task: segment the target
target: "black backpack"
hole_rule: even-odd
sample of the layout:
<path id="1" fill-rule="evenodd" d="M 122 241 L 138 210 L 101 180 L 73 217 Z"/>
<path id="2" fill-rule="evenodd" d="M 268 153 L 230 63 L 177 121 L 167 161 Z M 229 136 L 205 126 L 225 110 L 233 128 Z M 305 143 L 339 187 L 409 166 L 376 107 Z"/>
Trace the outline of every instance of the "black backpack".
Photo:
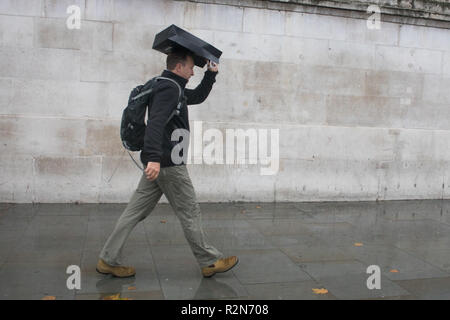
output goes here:
<path id="1" fill-rule="evenodd" d="M 143 85 L 140 85 L 133 89 L 130 94 L 127 107 L 123 111 L 121 122 L 120 134 L 123 146 L 130 151 L 142 151 L 144 144 L 144 138 L 146 129 L 145 118 L 145 114 L 148 105 L 150 112 L 153 89 L 158 80 L 169 80 L 176 84 L 179 90 L 179 97 L 176 109 L 172 113 L 168 119 L 166 124 L 171 120 L 174 115 L 179 115 L 182 103 L 182 90 L 178 83 L 173 79 L 162 77 L 153 78 Z M 145 170 L 138 165 L 129 152 L 131 158 L 140 169 Z"/>

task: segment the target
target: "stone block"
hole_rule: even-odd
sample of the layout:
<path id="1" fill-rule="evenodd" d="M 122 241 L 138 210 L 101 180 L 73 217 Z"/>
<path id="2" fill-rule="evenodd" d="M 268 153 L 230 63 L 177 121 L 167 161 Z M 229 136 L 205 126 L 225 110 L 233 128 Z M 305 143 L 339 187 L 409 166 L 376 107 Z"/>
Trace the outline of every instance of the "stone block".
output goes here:
<path id="1" fill-rule="evenodd" d="M 183 26 L 186 28 L 213 30 L 236 31 L 242 32 L 243 9 L 239 7 L 197 3 L 193 3 L 187 2 L 186 5 L 184 15 L 184 21 Z"/>
<path id="2" fill-rule="evenodd" d="M 148 52 L 139 52 L 135 53 L 123 52 L 82 52 L 81 59 L 81 81 L 108 82 L 135 81 L 138 83 L 142 83 L 149 79 L 149 75 L 158 74 L 161 72 L 162 56 L 155 52 L 150 51 Z"/>
<path id="3" fill-rule="evenodd" d="M 259 201 L 270 202 L 274 201 L 274 184 L 275 176 L 260 176 L 260 169 L 258 165 L 200 165 L 190 164 L 188 168 L 191 179 L 197 195 L 197 200 L 201 202 L 216 202 L 241 201 L 247 202 L 250 201 Z M 255 181 L 258 181 L 256 185 Z"/>
<path id="4" fill-rule="evenodd" d="M 436 161 L 401 161 L 392 163 L 380 172 L 380 186 L 379 195 L 380 199 L 385 200 L 414 199 L 438 199 L 442 198 L 443 191 L 442 186 L 444 169 L 446 165 Z"/>
<path id="5" fill-rule="evenodd" d="M 433 102 L 437 103 L 450 104 L 450 95 L 447 90 L 450 88 L 450 76 L 426 75 L 424 76 L 423 91 L 423 100 L 426 101 Z"/>
<path id="6" fill-rule="evenodd" d="M 13 89 L 13 80 L 11 79 L 1 79 L 0 77 L 0 104 L 2 107 L 2 113 L 7 113 L 7 109 L 9 108 L 12 101 L 13 93 L 12 95 Z"/>
<path id="7" fill-rule="evenodd" d="M 422 95 L 424 91 L 423 87 L 424 83 L 424 75 L 409 72 L 405 72 L 381 70 L 370 70 L 366 72 L 365 82 L 366 92 L 366 96 L 393 97 L 404 99 L 421 99 Z"/>
<path id="8" fill-rule="evenodd" d="M 386 161 L 393 160 L 394 156 L 393 150 L 394 138 L 386 129 L 370 128 L 338 127 L 314 126 L 291 126 L 280 128 L 280 158 L 292 160 L 304 160 L 311 161 L 328 159 L 329 160 L 338 160 L 367 162 L 375 160 L 378 161 Z"/>
<path id="9" fill-rule="evenodd" d="M 367 43 L 374 44 L 381 44 L 394 46 L 398 45 L 398 36 L 400 27 L 399 24 L 391 23 L 383 21 L 380 22 L 380 29 L 369 29 L 367 26 L 367 19 L 347 19 L 346 32 L 346 41 Z"/>
<path id="10" fill-rule="evenodd" d="M 195 120 L 210 121 L 214 122 L 219 121 L 234 122 L 232 121 L 240 122 L 242 121 L 251 122 L 255 121 L 255 114 L 256 110 L 254 106 L 254 100 L 255 90 L 248 91 L 236 89 L 231 89 L 235 93 L 230 95 L 230 88 L 226 87 L 226 85 L 216 82 L 206 101 L 199 106 L 189 106 L 189 120 Z"/>
<path id="11" fill-rule="evenodd" d="M 12 15 L 29 16 L 41 16 L 41 0 L 4 0 L 0 2 L 0 14 Z"/>
<path id="12" fill-rule="evenodd" d="M 32 79 L 71 80 L 80 80 L 80 57 L 79 52 L 71 50 L 53 49 L 42 49 L 17 48 L 1 47 L 0 52 L 2 58 L 0 61 L 0 77 L 12 77 Z"/>
<path id="13" fill-rule="evenodd" d="M 407 111 L 403 120 L 403 127 L 408 128 L 416 128 L 432 130 L 450 130 L 450 124 L 448 120 L 450 116 L 450 111 L 449 104 L 441 102 L 439 103 L 433 103 L 421 100 L 412 100 L 411 103 L 407 105 Z"/>
<path id="14" fill-rule="evenodd" d="M 112 21 L 113 12 L 114 4 L 114 0 L 85 0 L 85 19 L 89 20 L 102 21 L 108 21 L 108 22 Z"/>
<path id="15" fill-rule="evenodd" d="M 142 23 L 131 21 L 129 22 L 120 22 L 114 24 L 114 32 L 113 37 L 114 47 L 114 51 L 137 52 L 153 52 L 152 48 L 155 37 L 155 35 L 164 29 L 165 27 L 157 25 L 147 25 L 143 28 Z M 162 59 L 167 56 L 163 54 L 155 51 L 155 52 L 160 54 Z"/>
<path id="16" fill-rule="evenodd" d="M 445 75 L 450 75 L 450 52 L 447 52 L 443 53 L 443 59 L 442 57 L 443 62 L 442 69 L 442 73 Z"/>
<path id="17" fill-rule="evenodd" d="M 86 132 L 84 120 L 54 118 L 14 116 L 0 117 L 0 126 L 2 133 L 0 137 L 0 149 L 2 154 L 13 154 L 19 156 L 27 156 L 31 157 L 55 155 L 68 157 L 79 155 L 84 150 L 86 139 Z"/>
<path id="18" fill-rule="evenodd" d="M 272 62 L 281 62 L 312 65 L 331 65 L 328 53 L 328 41 L 295 37 L 282 37 L 274 35 L 214 31 L 214 44 L 221 50 L 223 50 L 223 59 L 229 59 L 240 60 L 253 62 L 257 61 Z"/>
<path id="19" fill-rule="evenodd" d="M 330 40 L 329 43 L 328 53 L 329 55 L 330 65 L 335 66 L 352 68 L 369 69 L 373 69 L 374 65 L 374 57 L 375 49 L 373 45 L 369 44 L 361 44 L 349 42 L 340 41 L 336 41 Z"/>
<path id="20" fill-rule="evenodd" d="M 448 160 L 450 156 L 449 141 L 449 135 L 448 130 L 422 130 L 418 129 L 416 130 L 402 130 L 395 142 L 395 150 L 398 160 L 420 163 L 435 163 Z"/>
<path id="21" fill-rule="evenodd" d="M 310 66 L 319 65 L 330 65 L 334 63 L 330 58 L 329 51 L 329 41 L 322 39 L 314 39 L 295 37 L 290 37 L 286 36 L 282 38 L 281 57 L 281 61 L 288 63 L 295 63 L 303 65 L 312 65 Z"/>
<path id="22" fill-rule="evenodd" d="M 33 35 L 34 31 L 33 24 L 33 18 L 31 17 L 7 16 L 5 15 L 0 15 L 0 46 L 17 47 L 33 47 Z"/>
<path id="23" fill-rule="evenodd" d="M 89 156 L 119 156 L 124 154 L 125 149 L 122 144 L 120 136 L 120 121 L 114 120 L 86 120 L 86 147 L 83 151 L 82 155 Z"/>
<path id="24" fill-rule="evenodd" d="M 375 70 L 389 70 L 420 73 L 431 73 L 440 74 L 442 71 L 441 63 L 442 57 L 442 52 L 433 50 L 384 46 L 378 45 L 375 50 Z"/>
<path id="25" fill-rule="evenodd" d="M 123 111 L 127 105 L 129 96 L 133 88 L 144 83 L 139 83 L 135 81 L 128 81 L 130 82 L 125 82 L 107 83 L 107 92 L 106 103 L 104 103 L 106 108 L 106 118 L 120 120 L 122 116 Z M 148 75 L 149 80 L 154 75 Z"/>
<path id="26" fill-rule="evenodd" d="M 450 163 L 447 161 L 446 160 L 443 164 L 444 169 L 443 172 L 442 194 L 442 198 L 440 199 L 450 199 Z M 449 212 L 447 209 L 447 213 Z"/>
<path id="27" fill-rule="evenodd" d="M 34 201 L 33 196 L 34 189 L 33 176 L 33 159 L 28 156 L 7 155 L 3 152 L 0 161 L 1 165 L 0 166 L 0 202 L 21 203 L 29 203 Z"/>
<path id="28" fill-rule="evenodd" d="M 404 47 L 411 47 L 429 49 L 439 50 L 450 51 L 450 30 L 446 29 L 411 25 L 400 25 L 399 42 L 399 46 Z"/>
<path id="29" fill-rule="evenodd" d="M 111 106 L 114 100 L 110 98 L 114 91 L 109 88 L 113 85 L 102 83 L 94 83 L 74 81 L 36 80 L 13 79 L 11 87 L 9 88 L 14 99 L 10 99 L 3 112 L 6 114 L 22 114 L 40 116 L 48 116 L 71 117 L 77 118 L 84 117 L 102 118 L 107 116 L 107 109 Z"/>
<path id="30" fill-rule="evenodd" d="M 86 50 L 101 50 L 112 51 L 112 45 L 113 27 L 111 23 L 84 21 L 86 20 L 81 21 L 80 29 L 68 29 L 64 19 L 44 18 L 37 18 L 35 21 L 35 27 L 36 31 L 35 42 L 36 47 L 43 48 L 79 49 Z"/>
<path id="31" fill-rule="evenodd" d="M 36 202 L 62 202 L 73 203 L 77 201 L 91 203 L 98 202 L 101 182 L 101 177 L 102 157 L 53 157 L 39 156 L 35 158 L 34 168 L 35 176 L 35 192 Z"/>
<path id="32" fill-rule="evenodd" d="M 319 94 L 323 94 L 325 92 L 330 95 L 342 95 L 365 96 L 365 77 L 366 71 L 354 68 L 343 68 L 324 66 L 300 66 L 298 67 L 292 67 L 285 70 L 288 74 L 287 79 L 288 83 L 286 87 L 295 88 L 300 91 Z"/>
<path id="33" fill-rule="evenodd" d="M 400 103 L 400 99 L 396 98 L 392 98 L 368 96 L 364 96 L 360 97 L 339 95 L 329 95 L 326 102 L 327 108 L 327 122 L 329 125 L 355 127 L 361 126 L 374 127 L 401 127 L 407 112 L 409 105 Z"/>
<path id="34" fill-rule="evenodd" d="M 289 36 L 296 36 L 308 38 L 325 39 L 342 40 L 346 40 L 347 22 L 347 18 L 321 15 L 309 14 L 294 12 L 286 12 L 285 34 Z"/>
<path id="35" fill-rule="evenodd" d="M 142 0 L 115 0 L 113 6 L 114 6 L 113 13 L 113 21 L 122 22 L 132 22 L 141 23 L 144 28 L 145 24 L 167 26 L 174 24 L 181 27 L 183 24 L 186 3 L 184 1 L 162 0 L 154 0 L 150 1 Z"/>
<path id="36" fill-rule="evenodd" d="M 279 36 L 248 33 L 232 32 L 214 31 L 214 45 L 222 51 L 223 51 L 222 59 L 230 59 L 250 61 L 282 61 L 282 47 L 283 43 L 281 38 Z"/>
<path id="37" fill-rule="evenodd" d="M 375 161 L 364 161 L 341 159 L 314 159 L 310 160 L 300 159 L 281 159 L 280 164 L 280 172 L 276 177 L 275 190 L 276 194 L 275 201 L 354 201 L 352 200 L 364 201 L 372 200 L 376 199 L 378 190 L 378 179 Z"/>
<path id="38" fill-rule="evenodd" d="M 283 35 L 285 32 L 285 12 L 283 11 L 261 9 L 251 8 L 245 8 L 243 18 L 243 32 L 253 33 L 258 34 L 266 34 Z"/>
<path id="39" fill-rule="evenodd" d="M 247 61 L 242 60 L 226 59 L 222 59 L 219 68 L 219 73 L 216 77 L 216 81 L 215 85 L 221 86 L 225 89 L 226 88 L 229 90 L 237 89 L 242 90 L 249 76 L 243 72 L 243 68 L 248 64 Z M 191 88 L 195 88 L 190 80 L 187 86 Z M 198 76 L 202 76 L 199 71 L 197 73 Z"/>
<path id="40" fill-rule="evenodd" d="M 82 19 L 84 19 L 85 13 L 85 0 L 41 0 L 42 4 L 43 16 L 49 18 L 68 18 L 72 13 L 67 13 L 67 9 L 71 6 L 76 6 L 80 8 L 80 14 Z"/>
<path id="41" fill-rule="evenodd" d="M 292 124 L 312 124 L 325 123 L 326 117 L 325 96 L 318 94 L 296 91 L 278 90 L 275 88 L 262 90 L 243 90 L 235 91 L 235 95 L 230 96 L 229 89 L 217 86 L 208 99 L 200 107 L 191 107 L 190 115 L 190 119 L 212 121 L 247 122 L 285 125 Z"/>

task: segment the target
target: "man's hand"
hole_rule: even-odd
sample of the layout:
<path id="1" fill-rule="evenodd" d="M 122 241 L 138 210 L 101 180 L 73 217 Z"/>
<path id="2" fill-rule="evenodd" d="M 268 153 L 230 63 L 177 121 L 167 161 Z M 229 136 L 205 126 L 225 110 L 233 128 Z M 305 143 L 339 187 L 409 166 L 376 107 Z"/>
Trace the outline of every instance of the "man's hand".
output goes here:
<path id="1" fill-rule="evenodd" d="M 145 172 L 147 179 L 151 181 L 156 180 L 157 176 L 158 177 L 160 170 L 160 163 L 156 162 L 148 162 L 147 167 L 145 170 Z"/>
<path id="2" fill-rule="evenodd" d="M 214 72 L 218 72 L 218 64 L 215 63 L 209 60 L 208 59 L 207 68 L 208 70 Z"/>

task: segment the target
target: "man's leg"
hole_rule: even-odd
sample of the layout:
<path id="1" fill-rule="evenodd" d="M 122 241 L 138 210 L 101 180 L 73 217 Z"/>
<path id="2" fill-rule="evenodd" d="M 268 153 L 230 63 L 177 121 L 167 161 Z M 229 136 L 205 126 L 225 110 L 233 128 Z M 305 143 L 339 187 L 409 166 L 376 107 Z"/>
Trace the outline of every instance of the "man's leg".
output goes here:
<path id="1" fill-rule="evenodd" d="M 108 239 L 103 249 L 100 254 L 101 259 L 111 266 L 116 266 L 120 265 L 120 258 L 122 249 L 130 233 L 136 225 L 139 222 L 146 218 L 154 208 L 162 196 L 162 192 L 159 187 L 156 181 L 150 181 L 147 179 L 145 174 L 143 174 L 140 180 L 139 184 L 126 208 L 118 220 L 114 230 Z"/>
<path id="2" fill-rule="evenodd" d="M 180 221 L 186 238 L 196 259 L 201 267 L 207 267 L 223 257 L 222 253 L 208 243 L 202 228 L 201 213 L 200 208 L 196 200 L 195 192 L 190 179 L 187 169 L 185 165 L 162 168 L 157 181 L 158 184 L 170 203 Z"/>

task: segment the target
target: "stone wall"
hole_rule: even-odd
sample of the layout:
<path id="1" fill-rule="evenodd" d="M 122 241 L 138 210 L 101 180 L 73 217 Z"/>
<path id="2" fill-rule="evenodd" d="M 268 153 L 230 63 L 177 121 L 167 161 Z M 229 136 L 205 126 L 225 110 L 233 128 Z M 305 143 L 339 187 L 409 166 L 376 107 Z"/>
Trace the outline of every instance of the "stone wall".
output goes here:
<path id="1" fill-rule="evenodd" d="M 240 1 L 236 0 L 184 1 L 159 0 L 1 0 L 0 8 L 0 202 L 128 202 L 141 174 L 121 145 L 119 134 L 119 121 L 132 87 L 163 71 L 165 56 L 151 49 L 155 34 L 171 24 L 175 24 L 210 42 L 223 51 L 217 82 L 208 100 L 203 105 L 190 107 L 194 145 L 194 163 L 188 167 L 200 201 L 321 201 L 328 200 L 449 199 L 450 192 L 450 31 L 447 27 L 448 2 L 443 2 L 439 17 L 403 17 L 389 22 L 381 9 L 381 29 L 369 29 L 367 25 L 368 12 L 326 7 L 322 1 Z M 279 171 L 273 175 L 261 175 L 262 164 L 194 164 L 201 157 L 202 133 L 215 128 L 225 136 L 226 129 L 262 130 L 279 129 Z M 81 8 L 81 30 L 69 30 L 66 25 L 68 7 L 74 4 Z M 189 86 L 194 87 L 200 81 L 203 71 L 198 69 Z"/>

